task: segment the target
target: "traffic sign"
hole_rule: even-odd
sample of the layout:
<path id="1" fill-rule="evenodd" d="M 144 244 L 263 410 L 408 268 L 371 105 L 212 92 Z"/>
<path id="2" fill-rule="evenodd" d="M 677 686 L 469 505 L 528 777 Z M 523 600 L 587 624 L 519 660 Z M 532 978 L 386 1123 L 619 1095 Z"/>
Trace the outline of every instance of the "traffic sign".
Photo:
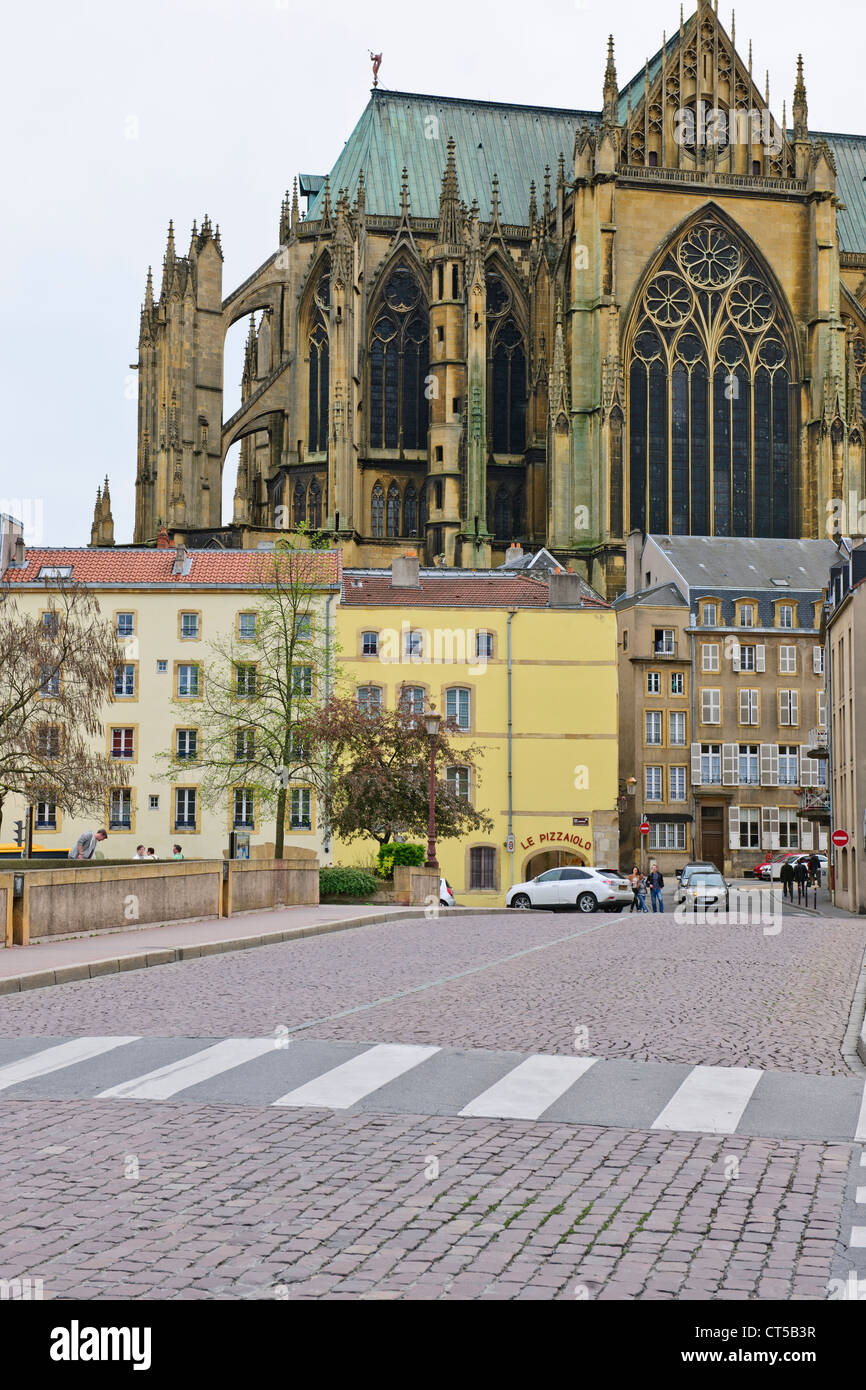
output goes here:
<path id="1" fill-rule="evenodd" d="M 506 852 L 509 854 L 513 854 L 515 849 L 515 840 L 513 835 L 509 833 L 506 843 Z"/>
<path id="2" fill-rule="evenodd" d="M 650 826 L 647 821 L 643 821 L 640 825 L 640 833 L 643 835 L 648 835 L 650 831 Z"/>
<path id="3" fill-rule="evenodd" d="M 849 841 L 849 836 L 847 831 L 839 829 L 832 831 L 832 843 L 837 847 L 843 847 L 847 845 Z"/>

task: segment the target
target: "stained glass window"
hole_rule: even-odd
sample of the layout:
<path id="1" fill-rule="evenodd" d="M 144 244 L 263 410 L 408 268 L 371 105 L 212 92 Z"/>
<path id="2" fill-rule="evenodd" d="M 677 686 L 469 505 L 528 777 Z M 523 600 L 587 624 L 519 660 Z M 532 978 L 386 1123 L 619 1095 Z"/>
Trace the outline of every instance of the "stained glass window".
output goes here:
<path id="1" fill-rule="evenodd" d="M 429 331 L 427 307 L 418 282 L 406 267 L 397 267 L 389 275 L 383 295 L 384 303 L 373 327 L 370 349 L 370 444 L 372 448 L 420 450 L 426 447 L 428 423 L 428 401 L 424 388 L 429 366 Z"/>
<path id="2" fill-rule="evenodd" d="M 491 365 L 491 431 L 493 452 L 499 454 L 523 454 L 526 442 L 526 409 L 527 387 L 526 357 L 524 339 L 513 313 L 511 292 L 502 277 L 491 269 L 487 275 L 486 306 L 488 338 L 488 353 Z"/>
<path id="3" fill-rule="evenodd" d="M 328 425 L 329 361 L 328 320 L 329 298 L 329 276 L 327 272 L 320 277 L 314 295 L 314 312 L 308 341 L 309 359 L 308 448 L 310 452 L 324 452 L 327 448 Z"/>

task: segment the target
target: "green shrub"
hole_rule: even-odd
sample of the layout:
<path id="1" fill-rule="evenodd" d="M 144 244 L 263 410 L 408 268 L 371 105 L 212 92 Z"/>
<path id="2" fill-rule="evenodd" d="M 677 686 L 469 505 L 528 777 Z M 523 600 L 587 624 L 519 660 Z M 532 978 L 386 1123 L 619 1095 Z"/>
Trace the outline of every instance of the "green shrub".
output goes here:
<path id="1" fill-rule="evenodd" d="M 395 865 L 401 865 L 420 866 L 425 862 L 426 850 L 422 844 L 392 842 L 381 846 L 378 854 L 377 873 L 381 878 L 392 879 Z"/>
<path id="2" fill-rule="evenodd" d="M 362 869 L 328 866 L 319 869 L 320 885 L 320 896 L 344 896 L 358 898 L 370 897 L 379 890 L 375 875 Z"/>

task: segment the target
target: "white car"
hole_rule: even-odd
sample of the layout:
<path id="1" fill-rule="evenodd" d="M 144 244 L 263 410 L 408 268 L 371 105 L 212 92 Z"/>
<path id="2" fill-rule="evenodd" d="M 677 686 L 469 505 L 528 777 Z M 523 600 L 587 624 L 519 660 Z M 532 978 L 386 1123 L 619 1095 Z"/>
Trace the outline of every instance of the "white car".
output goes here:
<path id="1" fill-rule="evenodd" d="M 440 877 L 440 906 L 446 907 L 449 906 L 456 906 L 456 901 L 451 886 L 444 877 Z"/>
<path id="2" fill-rule="evenodd" d="M 675 897 L 675 902 L 691 908 L 694 912 L 699 908 L 729 908 L 729 886 L 722 874 L 715 870 L 703 870 L 697 869 L 690 874 L 686 885 L 678 888 Z"/>
<path id="3" fill-rule="evenodd" d="M 512 886 L 506 896 L 506 906 L 518 909 L 572 907 L 584 913 L 599 911 L 621 911 L 632 902 L 633 894 L 629 882 L 618 871 L 568 866 L 547 870 L 532 880 Z"/>

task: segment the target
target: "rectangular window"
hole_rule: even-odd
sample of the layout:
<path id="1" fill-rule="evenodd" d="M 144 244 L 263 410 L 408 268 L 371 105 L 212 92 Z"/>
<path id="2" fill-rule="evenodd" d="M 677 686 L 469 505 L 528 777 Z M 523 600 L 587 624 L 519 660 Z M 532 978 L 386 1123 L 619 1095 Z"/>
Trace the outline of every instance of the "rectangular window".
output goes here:
<path id="1" fill-rule="evenodd" d="M 249 788 L 235 788 L 233 795 L 233 825 L 235 829 L 253 829 L 255 824 L 255 802 L 254 791 Z"/>
<path id="2" fill-rule="evenodd" d="M 160 801 L 159 794 L 149 794 L 149 809 L 154 810 L 158 810 Z"/>
<path id="3" fill-rule="evenodd" d="M 312 620 L 311 615 L 307 614 L 297 615 L 295 622 L 295 640 L 299 642 L 309 642 L 312 634 Z"/>
<path id="4" fill-rule="evenodd" d="M 797 670 L 797 651 L 796 646 L 790 645 L 781 645 L 779 648 L 779 674 L 796 674 Z"/>
<path id="5" fill-rule="evenodd" d="M 313 667 L 308 665 L 293 666 L 292 675 L 292 692 L 298 699 L 311 699 L 313 694 Z"/>
<path id="6" fill-rule="evenodd" d="M 176 730 L 176 759 L 196 761 L 198 753 L 198 730 L 193 728 L 184 728 Z"/>
<path id="7" fill-rule="evenodd" d="M 647 695 L 657 695 L 661 694 L 661 673 L 651 671 L 647 673 Z"/>
<path id="8" fill-rule="evenodd" d="M 677 696 L 681 696 L 685 694 L 685 690 L 684 673 L 672 673 L 670 678 L 671 686 L 671 695 Z"/>
<path id="9" fill-rule="evenodd" d="M 791 629 L 794 625 L 794 610 L 792 605 L 788 604 L 783 604 L 779 606 L 779 627 Z"/>
<path id="10" fill-rule="evenodd" d="M 134 756 L 134 729 L 113 727 L 111 731 L 111 758 L 117 760 L 132 760 Z"/>
<path id="11" fill-rule="evenodd" d="M 663 768 L 659 766 L 645 766 L 645 801 L 650 802 L 659 802 L 663 800 Z"/>
<path id="12" fill-rule="evenodd" d="M 458 730 L 469 730 L 471 723 L 470 689 L 466 688 L 451 688 L 446 691 L 446 718 L 455 720 Z"/>
<path id="13" fill-rule="evenodd" d="M 720 689 L 701 689 L 701 722 L 705 724 L 716 725 L 721 723 L 721 694 Z"/>
<path id="14" fill-rule="evenodd" d="M 756 671 L 756 647 L 753 645 L 740 645 L 739 650 L 739 669 L 742 671 Z"/>
<path id="15" fill-rule="evenodd" d="M 257 667 L 252 664 L 237 664 L 236 669 L 236 688 L 235 692 L 238 698 L 254 698 L 257 693 Z"/>
<path id="16" fill-rule="evenodd" d="M 199 617 L 198 613 L 192 612 L 182 612 L 180 616 L 180 637 L 183 639 L 199 639 Z"/>
<path id="17" fill-rule="evenodd" d="M 379 634 L 375 631 L 366 631 L 362 633 L 362 656 L 374 656 L 378 655 L 378 640 Z"/>
<path id="18" fill-rule="evenodd" d="M 34 829 L 41 830 L 57 830 L 57 808 L 56 803 L 49 801 L 38 801 L 35 805 Z"/>
<path id="19" fill-rule="evenodd" d="M 780 808 L 778 813 L 779 817 L 779 849 L 797 849 L 799 845 L 799 820 L 795 810 L 791 809 Z"/>
<path id="20" fill-rule="evenodd" d="M 718 622 L 718 608 L 716 603 L 704 603 L 702 607 L 702 616 L 701 620 L 703 626 L 712 627 L 716 626 Z"/>
<path id="21" fill-rule="evenodd" d="M 255 731 L 251 729 L 237 729 L 235 735 L 235 761 L 242 762 L 250 762 L 255 756 Z"/>
<path id="22" fill-rule="evenodd" d="M 197 821 L 197 789 L 188 787 L 175 787 L 175 807 L 174 830 L 195 830 Z"/>
<path id="23" fill-rule="evenodd" d="M 715 672 L 719 671 L 719 644 L 702 644 L 702 670 L 710 672 Z"/>
<path id="24" fill-rule="evenodd" d="M 743 688 L 738 693 L 739 710 L 738 715 L 740 726 L 759 725 L 759 690 L 752 688 Z"/>
<path id="25" fill-rule="evenodd" d="M 674 822 L 655 822 L 650 824 L 649 847 L 653 850 L 686 850 L 686 827 L 684 823 Z"/>
<path id="26" fill-rule="evenodd" d="M 760 808 L 739 807 L 739 847 L 743 849 L 760 849 Z"/>
<path id="27" fill-rule="evenodd" d="M 109 830 L 131 830 L 132 806 L 132 793 L 130 788 L 112 788 L 109 795 Z"/>
<path id="28" fill-rule="evenodd" d="M 744 604 L 740 609 L 740 621 L 739 625 L 742 627 L 753 627 L 755 624 L 755 609 L 753 604 Z"/>
<path id="29" fill-rule="evenodd" d="M 686 742 L 686 715 L 683 710 L 682 712 L 671 712 L 669 716 L 669 728 L 670 736 L 669 740 L 670 746 L 675 747 L 685 746 Z"/>
<path id="30" fill-rule="evenodd" d="M 778 694 L 779 706 L 779 726 L 799 726 L 799 692 L 795 690 L 780 690 Z"/>
<path id="31" fill-rule="evenodd" d="M 759 745 L 739 745 L 739 785 L 760 785 L 759 754 Z"/>
<path id="32" fill-rule="evenodd" d="M 44 724 L 37 727 L 36 751 L 39 758 L 44 759 L 57 759 L 60 755 L 60 729 L 58 725 Z"/>
<path id="33" fill-rule="evenodd" d="M 404 648 L 404 655 L 406 659 L 410 659 L 415 658 L 420 659 L 423 655 L 423 641 L 424 635 L 422 631 L 418 630 L 412 630 L 405 633 Z"/>
<path id="34" fill-rule="evenodd" d="M 446 769 L 446 779 L 450 788 L 455 795 L 467 801 L 469 800 L 470 782 L 470 768 L 456 766 Z"/>
<path id="35" fill-rule="evenodd" d="M 194 664 L 179 664 L 177 668 L 177 697 L 182 698 L 196 698 L 199 694 L 199 666 Z"/>
<path id="36" fill-rule="evenodd" d="M 656 629 L 654 632 L 654 651 L 659 654 L 668 655 L 673 655 L 675 652 L 675 630 L 671 629 Z"/>
<path id="37" fill-rule="evenodd" d="M 669 800 L 673 803 L 686 801 L 686 789 L 687 785 L 686 774 L 686 767 L 682 765 L 674 765 L 669 768 L 669 779 L 670 791 Z"/>
<path id="38" fill-rule="evenodd" d="M 493 634 L 487 631 L 476 632 L 476 658 L 488 659 L 493 657 Z"/>
<path id="39" fill-rule="evenodd" d="M 290 830 L 312 830 L 312 794 L 310 788 L 292 788 L 290 795 Z"/>
<path id="40" fill-rule="evenodd" d="M 257 614 L 254 612 L 242 612 L 238 614 L 238 625 L 237 632 L 239 640 L 255 640 L 257 633 Z"/>
<path id="41" fill-rule="evenodd" d="M 401 693 L 401 702 L 407 714 L 414 716 L 423 715 L 425 708 L 425 691 L 423 687 L 403 686 Z"/>
<path id="42" fill-rule="evenodd" d="M 701 784 L 721 785 L 721 745 L 701 745 L 700 765 L 701 769 Z"/>
<path id="43" fill-rule="evenodd" d="M 43 666 L 40 671 L 40 679 L 39 694 L 44 697 L 55 697 L 61 694 L 61 674 L 59 669 Z"/>
<path id="44" fill-rule="evenodd" d="M 652 746 L 661 746 L 663 742 L 663 727 L 662 722 L 663 716 L 661 711 L 645 711 L 645 744 Z"/>
<path id="45" fill-rule="evenodd" d="M 116 635 L 119 637 L 128 637 L 134 635 L 134 614 L 131 612 L 120 612 L 116 614 Z"/>
<path id="46" fill-rule="evenodd" d="M 357 687 L 357 700 L 359 708 L 368 713 L 378 712 L 382 707 L 382 691 L 380 687 L 368 685 Z"/>
<path id="47" fill-rule="evenodd" d="M 799 745 L 779 745 L 779 766 L 778 785 L 783 786 L 799 786 Z"/>
<path id="48" fill-rule="evenodd" d="M 168 669 L 168 664 L 167 660 L 158 659 L 156 664 L 157 674 L 166 674 Z"/>
<path id="49" fill-rule="evenodd" d="M 470 851 L 470 889 L 494 889 L 496 885 L 495 880 L 495 849 L 487 846 L 473 847 Z"/>
<path id="50" fill-rule="evenodd" d="M 114 697 L 133 697 L 135 693 L 135 664 L 124 664 L 115 667 L 114 686 Z"/>
<path id="51" fill-rule="evenodd" d="M 44 612 L 41 617 L 42 625 L 48 635 L 54 638 L 58 634 L 60 627 L 60 621 L 58 613 L 53 611 Z"/>

